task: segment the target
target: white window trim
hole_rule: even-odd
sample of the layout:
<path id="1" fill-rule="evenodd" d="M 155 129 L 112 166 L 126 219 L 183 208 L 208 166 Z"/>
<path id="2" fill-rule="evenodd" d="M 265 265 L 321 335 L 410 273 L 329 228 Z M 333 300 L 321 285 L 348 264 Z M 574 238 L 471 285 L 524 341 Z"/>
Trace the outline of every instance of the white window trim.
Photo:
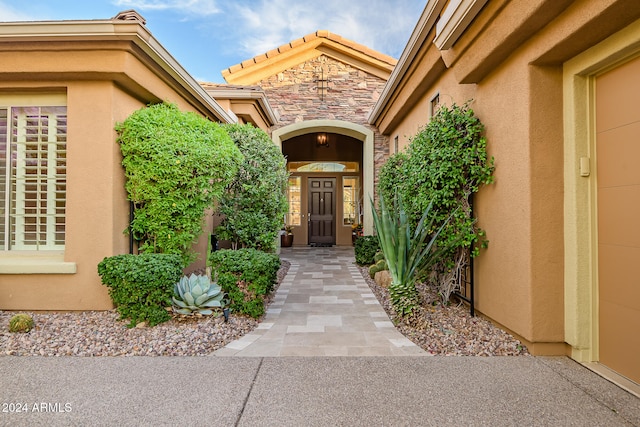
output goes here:
<path id="1" fill-rule="evenodd" d="M 0 274 L 75 274 L 77 270 L 76 262 L 64 262 L 64 253 L 61 251 L 23 251 L 15 252 L 8 251 L 4 252 L 0 252 Z"/>

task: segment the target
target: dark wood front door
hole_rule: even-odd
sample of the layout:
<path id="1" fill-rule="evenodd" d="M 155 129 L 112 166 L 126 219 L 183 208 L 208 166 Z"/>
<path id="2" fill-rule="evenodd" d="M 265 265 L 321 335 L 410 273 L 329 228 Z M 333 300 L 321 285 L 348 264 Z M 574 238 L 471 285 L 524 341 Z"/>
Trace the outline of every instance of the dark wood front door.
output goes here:
<path id="1" fill-rule="evenodd" d="M 308 178 L 309 198 L 309 245 L 334 245 L 336 241 L 335 218 L 336 211 L 335 194 L 336 178 Z"/>

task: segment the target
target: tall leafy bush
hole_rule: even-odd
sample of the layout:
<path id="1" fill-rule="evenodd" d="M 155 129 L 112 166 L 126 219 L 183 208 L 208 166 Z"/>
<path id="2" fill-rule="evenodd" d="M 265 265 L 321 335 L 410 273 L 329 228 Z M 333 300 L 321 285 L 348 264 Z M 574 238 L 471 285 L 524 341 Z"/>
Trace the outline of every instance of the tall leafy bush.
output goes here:
<path id="1" fill-rule="evenodd" d="M 431 202 L 436 213 L 435 224 L 438 228 L 452 215 L 440 238 L 442 245 L 451 249 L 436 266 L 432 278 L 445 301 L 459 285 L 460 272 L 468 265 L 468 247 L 473 257 L 477 256 L 480 248 L 488 244 L 484 231 L 476 226 L 476 219 L 471 215 L 470 196 L 478 191 L 481 185 L 493 182 L 494 161 L 488 155 L 486 149 L 487 142 L 483 134 L 484 126 L 467 104 L 461 106 L 441 107 L 424 128 L 412 138 L 406 151 L 392 156 L 381 169 L 379 184 L 379 192 L 388 201 L 393 200 L 397 191 L 402 197 L 409 220 L 414 228 Z"/>
<path id="2" fill-rule="evenodd" d="M 169 253 L 181 255 L 185 265 L 196 258 L 191 248 L 195 240 L 201 233 L 205 209 L 211 207 L 234 177 L 243 157 L 221 126 L 193 113 L 180 111 L 176 105 L 164 103 L 140 109 L 116 126 L 127 180 L 125 186 L 130 199 L 135 204 L 135 217 L 128 230 L 140 242 L 139 251 L 150 253 Z"/>
<path id="3" fill-rule="evenodd" d="M 234 248 L 254 248 L 270 252 L 275 249 L 276 238 L 282 226 L 285 214 L 288 210 L 286 192 L 288 177 L 285 159 L 280 151 L 265 132 L 250 125 L 225 125 L 226 131 L 244 156 L 244 160 L 235 178 L 227 187 L 219 203 L 219 212 L 225 217 L 216 231 L 218 238 L 231 241 Z"/>

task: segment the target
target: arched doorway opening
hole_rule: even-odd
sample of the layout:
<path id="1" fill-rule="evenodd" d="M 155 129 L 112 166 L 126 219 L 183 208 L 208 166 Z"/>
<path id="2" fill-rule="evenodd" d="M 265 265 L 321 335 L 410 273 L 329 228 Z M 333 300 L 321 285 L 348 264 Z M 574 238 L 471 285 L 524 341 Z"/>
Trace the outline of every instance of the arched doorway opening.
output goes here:
<path id="1" fill-rule="evenodd" d="M 290 211 L 286 222 L 293 227 L 295 245 L 351 245 L 352 228 L 356 225 L 361 225 L 365 233 L 370 234 L 372 230 L 372 219 L 368 207 L 368 200 L 373 194 L 373 152 L 374 136 L 373 131 L 363 126 L 347 122 L 334 120 L 316 120 L 293 124 L 274 131 L 272 135 L 273 140 L 287 157 L 291 176 L 289 189 L 290 201 Z"/>

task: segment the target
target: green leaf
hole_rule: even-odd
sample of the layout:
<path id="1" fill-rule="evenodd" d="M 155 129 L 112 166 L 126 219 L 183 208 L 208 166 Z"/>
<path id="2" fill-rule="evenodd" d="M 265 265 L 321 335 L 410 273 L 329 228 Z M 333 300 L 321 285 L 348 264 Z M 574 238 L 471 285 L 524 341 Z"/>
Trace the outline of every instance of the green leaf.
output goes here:
<path id="1" fill-rule="evenodd" d="M 184 301 L 189 305 L 194 305 L 195 301 L 191 293 L 189 292 L 185 292 L 184 295 Z"/>

